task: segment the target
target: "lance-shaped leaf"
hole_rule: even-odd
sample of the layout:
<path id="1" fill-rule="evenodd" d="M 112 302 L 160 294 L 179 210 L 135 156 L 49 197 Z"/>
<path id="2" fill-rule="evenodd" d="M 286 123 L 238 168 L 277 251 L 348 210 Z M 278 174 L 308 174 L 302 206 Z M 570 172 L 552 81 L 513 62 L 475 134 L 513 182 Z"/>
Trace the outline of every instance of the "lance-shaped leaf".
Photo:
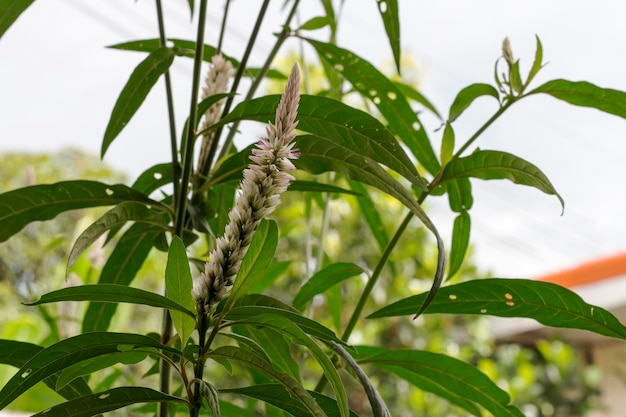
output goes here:
<path id="1" fill-rule="evenodd" d="M 470 210 L 473 205 L 473 198 L 471 184 L 469 178 L 459 178 L 455 180 L 450 180 L 445 183 L 450 207 L 454 212 L 459 213 Z"/>
<path id="2" fill-rule="evenodd" d="M 392 169 L 422 189 L 427 189 L 413 163 L 393 135 L 379 120 L 367 113 L 351 107 L 336 100 L 319 96 L 302 95 L 299 103 L 297 120 L 299 129 L 330 139 L 338 145 L 349 148 L 382 164 Z M 281 96 L 273 95 L 242 102 L 228 115 L 215 126 L 219 126 L 239 120 L 256 120 L 264 123 L 275 118 L 275 111 Z"/>
<path id="3" fill-rule="evenodd" d="M 477 83 L 464 88 L 457 94 L 449 111 L 448 121 L 453 122 L 470 106 L 473 101 L 482 96 L 490 96 L 499 101 L 499 94 L 496 88 L 488 84 Z"/>
<path id="4" fill-rule="evenodd" d="M 524 86 L 528 86 L 538 72 L 543 66 L 543 50 L 541 42 L 538 36 L 536 34 L 536 45 L 535 58 L 532 66 L 530 70 L 526 81 Z"/>
<path id="5" fill-rule="evenodd" d="M 419 103 L 434 114 L 439 120 L 443 119 L 439 112 L 430 100 L 429 100 L 412 86 L 405 84 L 401 82 L 393 82 L 396 86 L 407 99 L 413 100 Z"/>
<path id="6" fill-rule="evenodd" d="M 43 295 L 37 300 L 30 303 L 26 303 L 26 305 L 37 305 L 56 302 L 71 301 L 89 301 L 111 303 L 127 303 L 145 305 L 162 308 L 172 309 L 184 313 L 195 319 L 195 314 L 190 310 L 175 302 L 159 294 L 144 290 L 123 285 L 109 284 L 94 284 L 63 288 Z"/>
<path id="7" fill-rule="evenodd" d="M 549 195 L 555 195 L 559 200 L 564 210 L 564 202 L 561 196 L 557 192 L 547 177 L 534 165 L 514 155 L 504 152 L 488 150 L 478 150 L 466 157 L 459 158 L 452 161 L 445 167 L 442 179 L 442 182 L 450 179 L 473 177 L 485 180 L 502 179 L 507 179 L 517 184 L 530 186 L 538 189 Z"/>
<path id="8" fill-rule="evenodd" d="M 548 82 L 540 86 L 528 93 L 529 94 L 544 93 L 558 99 L 574 105 L 594 108 L 603 112 L 626 118 L 626 92 L 612 89 L 602 88 L 588 82 L 574 82 L 561 79 L 557 79 Z"/>
<path id="9" fill-rule="evenodd" d="M 159 232 L 148 225 L 139 223 L 133 225 L 125 232 L 117 243 L 102 270 L 99 281 L 100 284 L 108 284 L 129 285 L 136 275 L 153 246 L 153 241 Z M 111 303 L 91 302 L 84 315 L 82 328 L 82 332 L 101 331 L 106 331 L 118 305 Z"/>
<path id="10" fill-rule="evenodd" d="M 162 212 L 158 212 L 148 207 L 144 204 L 133 202 L 122 202 L 107 212 L 95 222 L 82 232 L 75 242 L 70 252 L 66 270 L 66 274 L 83 252 L 88 248 L 102 235 L 110 230 L 120 228 L 128 222 L 146 223 L 153 226 L 155 230 L 160 229 L 164 231 L 170 230 L 167 224 L 168 219 Z"/>
<path id="11" fill-rule="evenodd" d="M 347 194 L 357 196 L 361 196 L 361 193 L 332 185 L 318 182 L 301 180 L 297 180 L 292 183 L 287 191 L 311 192 L 322 193 L 328 193 Z"/>
<path id="12" fill-rule="evenodd" d="M 179 403 L 187 403 L 181 398 L 167 395 L 149 388 L 137 387 L 120 387 L 76 399 L 60 404 L 34 415 L 33 417 L 89 417 L 135 404 L 160 402 Z"/>
<path id="13" fill-rule="evenodd" d="M 267 356 L 267 360 L 271 362 L 277 368 L 293 376 L 296 380 L 300 381 L 300 370 L 298 364 L 294 358 L 291 351 L 292 345 L 288 339 L 288 335 L 277 331 L 268 327 L 255 327 L 248 330 L 248 336 L 258 343 L 257 344 L 262 347 L 263 352 L 263 356 Z M 241 328 L 246 329 L 246 327 L 237 326 Z"/>
<path id="14" fill-rule="evenodd" d="M 396 0 L 377 0 L 379 13 L 380 13 L 387 35 L 388 40 L 390 44 L 398 73 L 401 73 L 400 56 L 400 27 L 398 1 Z"/>
<path id="15" fill-rule="evenodd" d="M 304 389 L 298 381 L 286 373 L 275 370 L 270 363 L 257 354 L 238 348 L 230 346 L 223 346 L 207 354 L 208 358 L 233 360 L 237 361 L 262 373 L 268 377 L 281 383 L 288 392 L 292 401 L 298 401 L 309 415 L 316 417 L 326 417 L 324 411 L 311 395 L 309 392 Z"/>
<path id="16" fill-rule="evenodd" d="M 265 402 L 287 412 L 294 416 L 303 417 L 308 417 L 313 416 L 302 404 L 291 400 L 289 392 L 281 384 L 260 384 L 255 386 L 227 389 L 220 389 L 221 393 L 239 394 Z M 308 391 L 328 417 L 340 417 L 340 412 L 336 400 L 321 394 L 314 391 Z M 358 417 L 358 415 L 351 411 L 349 417 Z"/>
<path id="17" fill-rule="evenodd" d="M 445 264 L 445 254 L 443 242 L 435 226 L 408 190 L 399 183 L 386 171 L 374 161 L 355 152 L 351 149 L 342 147 L 325 138 L 313 136 L 299 136 L 298 143 L 301 153 L 297 166 L 314 174 L 330 171 L 340 172 L 350 179 L 362 182 L 375 187 L 399 200 L 432 232 L 436 239 L 438 253 L 437 268 L 429 296 L 419 308 L 416 314 L 420 315 L 432 300 L 443 280 Z"/>
<path id="18" fill-rule="evenodd" d="M 587 330 L 602 335 L 622 339 L 626 339 L 626 327 L 614 316 L 603 308 L 587 304 L 579 295 L 558 285 L 546 282 L 521 279 L 502 279 L 495 278 L 470 281 L 441 288 L 426 313 L 465 314 L 490 315 L 504 317 L 524 317 L 533 319 L 547 326 Z M 373 313 L 367 318 L 376 318 L 407 315 L 412 313 L 411 307 L 422 300 L 426 294 L 421 294 L 400 300 Z"/>
<path id="19" fill-rule="evenodd" d="M 477 416 L 482 415 L 476 404 L 481 406 L 494 415 L 500 417 L 523 417 L 522 413 L 515 407 L 511 405 L 509 395 L 475 367 L 464 362 L 446 355 L 431 352 L 412 350 L 404 350 L 386 351 L 379 349 L 383 352 L 366 357 L 359 361 L 362 365 L 368 363 L 397 375 L 423 390 L 433 393 L 443 398 Z"/>
<path id="20" fill-rule="evenodd" d="M 165 47 L 160 47 L 150 53 L 134 70 L 119 96 L 113 109 L 104 135 L 101 151 L 101 157 L 103 157 L 110 145 L 132 118 L 143 102 L 152 88 L 158 80 L 170 67 L 175 57 L 175 53 L 171 48 Z"/>
<path id="21" fill-rule="evenodd" d="M 4 1 L 0 2 L 0 39 L 4 34 L 15 21 L 35 0 L 11 0 L 9 1 Z"/>
<path id="22" fill-rule="evenodd" d="M 113 205 L 128 201 L 132 201 L 157 206 L 161 205 L 143 194 L 124 185 L 109 185 L 98 182 L 81 180 L 60 182 L 55 184 L 30 186 L 0 194 L 0 222 L 3 226 L 0 230 L 0 242 L 4 241 L 19 231 L 30 222 L 49 220 L 66 211 L 91 207 Z"/>
<path id="23" fill-rule="evenodd" d="M 463 211 L 457 215 L 454 221 L 453 230 L 452 241 L 450 249 L 450 260 L 447 280 L 451 278 L 458 272 L 461 267 L 469 246 L 471 227 L 471 218 L 467 211 Z"/>
<path id="24" fill-rule="evenodd" d="M 192 294 L 193 285 L 189 263 L 184 244 L 179 237 L 174 237 L 170 245 L 165 274 L 165 281 L 167 293 L 167 298 L 191 311 L 195 306 Z M 180 336 L 182 345 L 185 346 L 187 341 L 195 327 L 195 319 L 190 317 L 177 309 L 172 309 L 170 312 L 174 326 Z"/>
<path id="25" fill-rule="evenodd" d="M 77 362 L 95 357 L 136 347 L 148 347 L 177 352 L 176 349 L 162 345 L 154 339 L 146 336 L 133 334 L 101 332 L 83 334 L 63 340 L 38 352 L 20 368 L 16 374 L 10 379 L 0 392 L 0 409 L 5 407 L 35 384 Z"/>
<path id="26" fill-rule="evenodd" d="M 310 300 L 316 295 L 321 293 L 345 280 L 363 273 L 363 268 L 351 263 L 335 263 L 319 271 L 308 280 L 301 288 L 293 300 L 293 306 L 300 309 Z"/>
<path id="27" fill-rule="evenodd" d="M 379 212 L 376 208 L 375 205 L 366 188 L 362 183 L 354 181 L 350 181 L 350 187 L 361 195 L 357 199 L 362 215 L 369 227 L 375 240 L 376 240 L 381 251 L 386 247 L 389 241 L 389 237 Z"/>
<path id="28" fill-rule="evenodd" d="M 316 49 L 321 59 L 329 64 L 344 76 L 364 97 L 368 97 L 376 106 L 388 123 L 389 129 L 403 141 L 422 165 L 433 175 L 438 171 L 439 165 L 433 149 L 422 125 L 416 114 L 395 84 L 384 75 L 374 66 L 364 59 L 349 51 L 332 44 L 320 42 L 309 39 L 304 39 Z"/>
<path id="29" fill-rule="evenodd" d="M 20 368 L 36 354 L 45 348 L 38 345 L 24 342 L 9 340 L 0 340 L 0 364 L 5 364 Z M 45 384 L 66 399 L 71 399 L 91 394 L 92 392 L 85 380 L 81 378 L 76 379 L 59 390 L 56 388 L 59 376 L 55 374 L 43 380 Z"/>

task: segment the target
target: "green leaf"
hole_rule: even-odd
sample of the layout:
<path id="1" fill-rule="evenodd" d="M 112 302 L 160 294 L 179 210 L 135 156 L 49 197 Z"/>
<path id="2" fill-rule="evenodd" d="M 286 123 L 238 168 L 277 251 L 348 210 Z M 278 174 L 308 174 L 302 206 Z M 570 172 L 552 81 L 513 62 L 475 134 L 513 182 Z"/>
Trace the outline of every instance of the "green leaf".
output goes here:
<path id="1" fill-rule="evenodd" d="M 275 221 L 263 219 L 253 236 L 249 247 L 241 263 L 240 269 L 237 273 L 231 294 L 226 305 L 231 305 L 239 298 L 247 293 L 259 280 L 263 278 L 265 272 L 275 253 L 278 242 L 278 229 Z"/>
<path id="2" fill-rule="evenodd" d="M 454 152 L 455 144 L 455 136 L 454 131 L 449 121 L 446 121 L 442 139 L 440 159 L 441 159 L 441 164 L 445 166 L 452 158 Z"/>
<path id="3" fill-rule="evenodd" d="M 49 220 L 66 211 L 83 208 L 112 205 L 128 201 L 132 201 L 157 206 L 161 205 L 157 202 L 152 200 L 143 194 L 124 185 L 109 185 L 93 181 L 78 180 L 61 182 L 55 184 L 30 186 L 0 194 L 0 222 L 3 226 L 0 230 L 0 242 L 5 241 L 31 222 Z"/>
<path id="4" fill-rule="evenodd" d="M 113 109 L 104 136 L 101 151 L 102 158 L 111 144 L 127 124 L 139 108 L 152 88 L 158 80 L 170 67 L 175 57 L 175 52 L 171 49 L 167 47 L 160 47 L 151 52 L 134 70 L 119 96 Z"/>
<path id="5" fill-rule="evenodd" d="M 423 390 L 433 393 L 443 398 L 477 416 L 483 415 L 475 404 L 479 404 L 494 415 L 500 417 L 523 417 L 522 413 L 515 407 L 511 405 L 509 395 L 475 367 L 464 362 L 446 355 L 431 352 L 412 350 L 387 351 L 364 358 L 360 363 L 369 363 L 394 374 L 404 379 Z"/>
<path id="6" fill-rule="evenodd" d="M 459 178 L 455 180 L 450 180 L 445 183 L 450 207 L 454 212 L 459 213 L 470 210 L 473 204 L 473 200 L 471 184 L 470 180 L 467 178 Z"/>
<path id="7" fill-rule="evenodd" d="M 310 181 L 300 180 L 296 180 L 289 187 L 288 191 L 310 192 L 327 193 L 332 193 L 345 194 L 359 196 L 362 194 L 353 190 L 346 189 L 328 184 Z"/>
<path id="8" fill-rule="evenodd" d="M 529 73 L 526 81 L 525 86 L 528 86 L 538 72 L 542 67 L 543 63 L 543 50 L 541 42 L 538 36 L 536 34 L 536 47 L 535 58 L 533 64 Z"/>
<path id="9" fill-rule="evenodd" d="M 43 295 L 38 300 L 25 304 L 28 305 L 38 305 L 42 304 L 66 301 L 89 301 L 111 303 L 130 303 L 170 309 L 184 313 L 195 319 L 195 314 L 190 310 L 175 302 L 159 294 L 144 290 L 123 285 L 109 284 L 94 284 L 63 288 Z"/>
<path id="10" fill-rule="evenodd" d="M 167 395 L 149 388 L 135 387 L 118 387 L 110 390 L 75 399 L 55 406 L 49 409 L 34 415 L 33 417 L 87 417 L 114 410 L 133 404 L 153 402 L 186 403 L 182 398 Z"/>
<path id="11" fill-rule="evenodd" d="M 310 19 L 299 27 L 298 30 L 305 30 L 309 31 L 316 30 L 326 27 L 332 23 L 332 19 L 326 16 L 318 16 Z"/>
<path id="12" fill-rule="evenodd" d="M 0 3 L 0 39 L 4 34 L 17 19 L 35 0 L 6 0 L 1 2 Z"/>
<path id="13" fill-rule="evenodd" d="M 626 328 L 610 313 L 603 308 L 587 304 L 582 298 L 572 291 L 552 283 L 522 279 L 502 279 L 494 278 L 470 281 L 441 288 L 427 312 L 427 313 L 466 314 L 490 315 L 504 317 L 525 317 L 533 319 L 547 326 L 582 329 L 606 336 L 622 339 L 626 339 Z M 399 301 L 383 308 L 372 314 L 367 318 L 376 318 L 407 315 L 412 313 L 411 307 L 420 302 L 426 294 L 420 294 Z"/>
<path id="14" fill-rule="evenodd" d="M 451 278 L 459 271 L 462 265 L 469 246 L 471 226 L 471 221 L 470 216 L 467 211 L 462 211 L 454 220 L 452 240 L 450 251 L 450 260 L 447 280 Z"/>
<path id="15" fill-rule="evenodd" d="M 287 373 L 300 382 L 300 371 L 298 365 L 292 356 L 290 345 L 286 339 L 284 334 L 267 327 L 262 327 L 258 328 L 254 328 L 249 334 L 262 348 L 269 361 L 280 370 Z"/>
<path id="16" fill-rule="evenodd" d="M 308 42 L 316 49 L 321 59 L 329 64 L 339 72 L 365 97 L 369 98 L 376 106 L 388 123 L 389 129 L 403 141 L 428 172 L 435 175 L 440 167 L 430 142 L 420 121 L 399 89 L 384 75 L 370 63 L 349 51 L 338 47 L 332 44 L 320 42 L 304 38 Z"/>
<path id="17" fill-rule="evenodd" d="M 269 288 L 276 280 L 286 272 L 291 264 L 291 261 L 281 261 L 279 262 L 274 262 L 268 266 L 262 279 L 257 282 L 249 291 L 250 294 L 258 294 L 262 293 L 265 289 Z"/>
<path id="18" fill-rule="evenodd" d="M 154 339 L 146 336 L 131 334 L 103 332 L 83 334 L 63 340 L 38 352 L 20 368 L 16 374 L 7 382 L 0 392 L 0 409 L 4 408 L 19 396 L 37 383 L 77 362 L 103 355 L 120 351 L 120 346 L 149 347 L 177 352 L 175 349 L 162 345 Z"/>
<path id="19" fill-rule="evenodd" d="M 410 85 L 405 84 L 401 82 L 393 82 L 396 86 L 407 99 L 413 100 L 417 102 L 433 113 L 437 118 L 441 120 L 443 119 L 440 113 L 430 101 L 418 91 Z"/>
<path id="20" fill-rule="evenodd" d="M 362 215 L 369 227 L 375 240 L 376 240 L 381 251 L 386 247 L 389 241 L 389 237 L 379 212 L 376 209 L 375 205 L 366 188 L 362 183 L 354 181 L 350 181 L 350 186 L 353 190 L 361 195 L 357 199 Z"/>
<path id="21" fill-rule="evenodd" d="M 435 226 L 411 194 L 386 171 L 375 162 L 370 159 L 357 154 L 351 149 L 338 146 L 333 142 L 325 138 L 310 136 L 299 136 L 298 143 L 301 153 L 297 166 L 314 174 L 330 171 L 340 172 L 350 179 L 362 182 L 375 187 L 399 200 L 432 232 L 437 241 L 438 258 L 436 272 L 431 289 L 431 296 L 427 298 L 416 314 L 421 314 L 431 301 L 442 282 L 445 265 L 445 252 L 443 242 Z"/>
<path id="22" fill-rule="evenodd" d="M 305 346 L 321 367 L 326 377 L 332 386 L 335 393 L 342 417 L 347 417 L 349 414 L 349 410 L 346 391 L 335 367 L 330 359 L 322 349 L 304 332 L 294 322 L 287 319 L 282 315 L 278 314 L 263 314 L 251 317 L 239 322 L 236 324 L 258 325 L 270 327 L 283 334 L 287 334 L 292 338 L 293 342 Z"/>
<path id="23" fill-rule="evenodd" d="M 303 417 L 313 416 L 302 404 L 291 400 L 289 392 L 281 384 L 260 384 L 255 386 L 227 389 L 221 389 L 220 393 L 226 393 L 242 395 L 259 400 L 272 405 L 294 416 Z M 338 417 L 341 415 L 337 403 L 334 399 L 313 391 L 308 391 L 328 417 Z M 350 417 L 358 417 L 354 412 L 350 411 Z"/>
<path id="24" fill-rule="evenodd" d="M 562 79 L 558 79 L 547 82 L 527 94 L 544 93 L 558 99 L 574 105 L 594 108 L 603 112 L 626 118 L 626 92 L 612 89 L 606 89 L 587 82 L 574 82 Z"/>
<path id="25" fill-rule="evenodd" d="M 108 46 L 110 48 L 115 49 L 150 53 L 160 48 L 161 44 L 159 38 L 149 39 L 139 40 Z M 168 43 L 172 46 L 172 50 L 176 52 L 176 55 L 185 57 L 194 58 L 195 54 L 196 45 L 195 41 L 168 38 Z M 217 50 L 215 47 L 205 44 L 203 51 L 203 61 L 208 62 L 212 62 L 212 57 L 216 54 Z M 233 58 L 222 54 L 225 60 L 227 60 L 231 62 L 235 68 L 239 66 L 239 62 Z"/>
<path id="26" fill-rule="evenodd" d="M 43 350 L 43 347 L 29 343 L 10 340 L 0 340 L 0 364 L 5 364 L 20 368 L 36 354 Z M 91 394 L 92 392 L 90 388 L 87 384 L 84 379 L 80 378 L 73 381 L 57 391 L 56 387 L 59 376 L 55 374 L 43 380 L 46 385 L 66 399 L 71 399 Z"/>
<path id="27" fill-rule="evenodd" d="M 505 152 L 486 150 L 478 150 L 466 157 L 459 158 L 452 161 L 445 167 L 442 179 L 442 182 L 450 179 L 473 177 L 485 180 L 502 179 L 507 179 L 517 184 L 531 186 L 547 194 L 556 196 L 559 200 L 564 210 L 564 202 L 561 196 L 557 192 L 547 177 L 534 165 L 514 155 Z"/>
<path id="28" fill-rule="evenodd" d="M 56 391 L 64 387 L 68 384 L 83 376 L 86 376 L 100 370 L 112 367 L 118 363 L 127 364 L 135 364 L 144 360 L 149 353 L 145 351 L 137 351 L 131 350 L 126 351 L 111 353 L 94 358 L 79 362 L 67 368 L 60 373 L 56 386 Z"/>
<path id="29" fill-rule="evenodd" d="M 309 415 L 316 417 L 326 417 L 324 411 L 311 395 L 308 391 L 307 391 L 292 377 L 284 372 L 280 372 L 274 369 L 271 364 L 258 355 L 233 346 L 224 346 L 208 353 L 207 356 L 214 359 L 220 358 L 238 361 L 261 372 L 267 376 L 281 383 L 289 393 L 289 397 L 292 402 L 299 402 Z"/>
<path id="30" fill-rule="evenodd" d="M 100 284 L 117 284 L 126 286 L 131 283 L 152 248 L 154 238 L 160 233 L 148 225 L 139 223 L 133 225 L 125 232 L 117 243 L 102 270 L 99 281 Z M 82 332 L 105 331 L 108 327 L 118 305 L 112 303 L 92 302 L 85 313 L 82 323 Z"/>
<path id="31" fill-rule="evenodd" d="M 332 140 L 339 146 L 347 147 L 360 154 L 368 157 L 392 169 L 425 191 L 426 187 L 413 163 L 390 131 L 383 126 L 381 122 L 369 114 L 332 99 L 319 96 L 302 95 L 298 109 L 298 129 Z M 215 126 L 219 126 L 240 120 L 256 120 L 264 123 L 275 118 L 275 113 L 280 97 L 279 95 L 263 97 L 242 102 Z M 298 144 L 300 139 L 295 139 Z"/>
<path id="32" fill-rule="evenodd" d="M 164 231 L 168 231 L 168 219 L 162 212 L 158 212 L 145 206 L 145 204 L 130 201 L 120 203 L 106 213 L 82 232 L 75 242 L 70 252 L 68 263 L 66 269 L 66 275 L 79 257 L 87 249 L 102 235 L 110 230 L 118 228 L 124 225 L 128 222 L 145 223 L 153 226 L 155 230 L 160 229 Z"/>
<path id="33" fill-rule="evenodd" d="M 172 183 L 173 179 L 172 163 L 164 163 L 155 165 L 143 172 L 135 181 L 132 186 L 132 188 L 146 195 L 148 195 L 165 185 Z"/>
<path id="34" fill-rule="evenodd" d="M 300 328 L 303 332 L 322 340 L 331 341 L 342 344 L 344 343 L 332 331 L 321 324 L 302 315 L 298 312 L 288 310 L 275 306 L 251 305 L 237 306 L 230 311 L 226 317 L 228 320 L 232 320 L 236 324 L 252 319 L 256 316 L 261 315 L 269 315 L 282 317 L 292 322 Z M 255 297 L 250 297 L 243 301 L 259 299 Z"/>
<path id="35" fill-rule="evenodd" d="M 400 32 L 399 9 L 397 0 L 377 0 L 379 10 L 387 35 L 392 51 L 398 73 L 401 73 L 400 54 Z"/>
<path id="36" fill-rule="evenodd" d="M 464 88 L 458 93 L 451 106 L 449 112 L 448 121 L 451 122 L 455 121 L 471 104 L 474 100 L 482 96 L 491 96 L 499 101 L 499 94 L 496 88 L 488 84 L 477 83 Z"/>
<path id="37" fill-rule="evenodd" d="M 518 60 L 511 66 L 510 71 L 510 83 L 512 88 L 514 92 L 519 94 L 522 90 L 523 87 L 520 72 L 519 64 L 519 60 Z"/>
<path id="38" fill-rule="evenodd" d="M 304 305 L 316 295 L 321 293 L 345 280 L 363 273 L 363 268 L 351 263 L 335 263 L 319 271 L 305 283 L 295 297 L 292 303 L 294 307 L 301 310 Z"/>
<path id="39" fill-rule="evenodd" d="M 195 309 L 195 303 L 192 296 L 193 283 L 185 246 L 181 239 L 176 236 L 172 240 L 169 251 L 165 274 L 165 281 L 167 293 L 167 298 L 189 310 Z M 172 319 L 172 323 L 180 336 L 182 345 L 185 346 L 188 339 L 195 328 L 195 319 L 190 317 L 177 309 L 171 309 L 170 312 Z"/>

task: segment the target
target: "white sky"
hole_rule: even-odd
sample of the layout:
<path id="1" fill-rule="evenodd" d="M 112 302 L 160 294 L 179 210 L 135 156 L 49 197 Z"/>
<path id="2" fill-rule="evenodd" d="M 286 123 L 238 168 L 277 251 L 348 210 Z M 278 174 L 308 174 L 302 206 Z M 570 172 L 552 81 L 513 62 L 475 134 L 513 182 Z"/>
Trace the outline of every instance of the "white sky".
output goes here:
<path id="1" fill-rule="evenodd" d="M 519 155 L 543 169 L 566 201 L 566 213 L 561 217 L 557 199 L 535 190 L 501 181 L 474 181 L 473 240 L 479 265 L 499 275 L 509 277 L 532 277 L 574 265 L 580 262 L 626 250 L 626 230 L 623 219 L 626 208 L 623 181 L 626 176 L 626 121 L 591 109 L 575 108 L 552 98 L 535 96 L 517 104 L 478 141 L 480 148 L 503 150 Z M 98 153 L 110 111 L 133 68 L 146 55 L 103 48 L 107 45 L 157 36 L 153 1 L 103 0 L 40 0 L 30 7 L 0 41 L 0 150 L 53 151 L 69 145 Z M 540 74 L 534 85 L 556 78 L 589 81 L 603 87 L 626 90 L 626 2 L 610 1 L 535 0 L 522 2 L 449 0 L 435 1 L 400 1 L 402 48 L 416 59 L 421 70 L 421 90 L 445 114 L 457 91 L 474 82 L 493 83 L 493 68 L 503 37 L 510 37 L 515 56 L 521 58 L 524 71 L 533 60 L 536 33 L 542 39 L 547 66 Z M 169 149 L 163 87 L 158 85 L 143 107 L 111 147 L 104 160 L 134 176 L 150 166 L 169 159 Z M 374 1 L 347 0 L 338 43 L 375 63 L 383 63 L 391 57 Z M 261 1 L 241 0 L 233 3 L 225 53 L 239 58 Z M 170 0 L 166 2 L 168 37 L 195 38 L 185 0 Z M 497 105 L 484 98 L 454 124 L 458 145 L 495 111 Z M 173 68 L 179 129 L 187 109 L 192 60 L 178 59 Z M 277 32 L 284 16 L 278 0 L 270 11 L 251 64 L 259 65 L 272 44 L 272 32 Z M 449 233 L 450 218 L 445 205 L 436 204 L 430 212 L 442 233 Z M 215 44 L 220 12 L 214 9 L 208 22 L 206 43 Z M 303 0 L 303 21 L 314 15 L 318 1 Z M 437 138 L 435 121 L 427 119 L 430 136 Z M 210 7 L 221 8 L 223 1 L 209 1 Z"/>

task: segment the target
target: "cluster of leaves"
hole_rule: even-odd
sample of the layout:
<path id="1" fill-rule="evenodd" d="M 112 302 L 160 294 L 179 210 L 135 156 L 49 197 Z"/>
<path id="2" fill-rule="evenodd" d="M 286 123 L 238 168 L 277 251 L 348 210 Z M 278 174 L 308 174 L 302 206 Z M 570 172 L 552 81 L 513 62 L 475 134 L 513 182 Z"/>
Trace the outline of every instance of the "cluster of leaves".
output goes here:
<path id="1" fill-rule="evenodd" d="M 194 41 L 166 40 L 161 24 L 160 38 L 126 43 L 115 47 L 149 54 L 134 70 L 115 104 L 102 143 L 102 156 L 132 118 L 155 83 L 164 76 L 169 92 L 168 69 L 175 59 L 194 58 L 191 106 L 181 140 L 172 133 L 172 161 L 147 169 L 130 187 L 89 180 L 77 180 L 20 188 L 0 195 L 0 241 L 6 241 L 32 222 L 49 220 L 66 211 L 90 207 L 114 206 L 80 234 L 70 253 L 67 270 L 102 236 L 117 243 L 102 268 L 98 283 L 60 289 L 44 295 L 33 304 L 88 300 L 80 334 L 46 346 L 1 339 L 0 362 L 20 368 L 0 391 L 0 410 L 41 381 L 68 400 L 37 414 L 43 416 L 89 416 L 140 403 L 158 403 L 158 407 L 145 406 L 138 411 L 167 414 L 251 416 L 264 407 L 267 415 L 352 416 L 344 379 L 358 382 L 374 416 L 391 415 L 367 370 L 374 369 L 434 394 L 473 415 L 523 416 L 505 391 L 475 366 L 443 353 L 416 349 L 396 349 L 381 342 L 350 346 L 349 339 L 362 323 L 364 309 L 413 218 L 417 218 L 433 238 L 434 262 L 429 290 L 386 305 L 366 317 L 370 320 L 426 314 L 461 314 L 532 318 L 548 326 L 578 328 L 619 339 L 626 339 L 626 328 L 606 310 L 588 304 L 572 292 L 553 284 L 515 279 L 480 279 L 441 285 L 460 271 L 470 244 L 471 179 L 505 179 L 561 198 L 547 177 L 533 164 L 504 151 L 471 149 L 483 131 L 516 102 L 530 95 L 547 94 L 566 102 L 626 117 L 626 93 L 598 87 L 588 83 L 554 79 L 531 90 L 531 83 L 543 65 L 542 46 L 538 38 L 535 59 L 525 79 L 505 41 L 502 72 L 496 67 L 495 86 L 477 83 L 460 91 L 445 117 L 441 149 L 437 152 L 412 104 L 417 103 L 439 115 L 432 105 L 413 88 L 390 80 L 371 63 L 334 43 L 338 14 L 331 1 L 322 1 L 326 16 L 312 18 L 297 29 L 290 26 L 299 1 L 292 1 L 287 19 L 265 64 L 259 69 L 247 68 L 247 60 L 265 13 L 265 2 L 243 58 L 239 61 L 227 57 L 237 69 L 231 93 L 235 93 L 244 74 L 255 78 L 244 100 L 232 108 L 234 94 L 214 95 L 198 103 L 201 63 L 220 49 L 203 44 L 207 0 L 198 2 L 198 38 Z M 284 301 L 267 294 L 286 265 L 273 261 L 279 242 L 277 223 L 271 220 L 262 221 L 243 260 L 230 296 L 218 307 L 217 319 L 209 323 L 191 299 L 192 265 L 203 262 L 188 257 L 188 247 L 202 236 L 209 248 L 224 228 L 242 170 L 248 165 L 249 147 L 237 152 L 231 141 L 241 120 L 266 121 L 274 117 L 278 96 L 253 97 L 262 78 L 281 75 L 268 70 L 277 51 L 288 37 L 295 37 L 315 52 L 323 66 L 330 88 L 323 94 L 302 96 L 299 109 L 298 168 L 313 175 L 314 180 L 297 180 L 291 189 L 328 202 L 332 193 L 358 195 L 360 212 L 380 251 L 376 259 L 361 268 L 344 253 L 340 262 L 332 262 L 319 243 L 317 260 L 301 286 Z M 223 97 L 228 97 L 222 119 L 211 128 L 223 148 L 217 159 L 213 148 L 206 175 L 192 179 L 199 116 Z M 109 331 L 111 321 L 120 302 L 148 306 L 164 310 L 163 327 L 159 335 Z M 90 385 L 89 375 L 117 364 L 131 365 L 139 363 L 153 364 L 147 373 L 159 375 L 159 386 L 123 385 Z M 499 108 L 476 133 L 462 142 L 456 139 L 453 124 L 476 99 L 485 96 L 495 99 Z M 133 285 L 144 260 L 153 248 L 168 254 L 164 277 L 166 297 Z M 446 195 L 456 216 L 449 250 L 421 204 L 430 196 Z M 380 221 L 369 186 L 394 198 L 408 211 L 391 234 Z M 397 68 L 401 68 L 398 1 L 388 0 L 377 2 Z M 357 277 L 367 277 L 354 305 L 344 318 L 338 284 Z M 1 1 L 0 8 L 1 35 L 33 1 Z M 328 326 L 304 314 L 322 293 L 338 335 Z M 347 91 L 357 93 L 378 111 L 384 121 L 340 101 Z M 222 366 L 235 376 L 231 379 L 204 377 L 204 370 Z M 323 27 L 330 31 L 329 43 L 304 35 Z M 347 182 L 345 188 L 321 179 L 328 173 Z M 221 138 L 224 126 L 231 125 L 229 137 Z"/>

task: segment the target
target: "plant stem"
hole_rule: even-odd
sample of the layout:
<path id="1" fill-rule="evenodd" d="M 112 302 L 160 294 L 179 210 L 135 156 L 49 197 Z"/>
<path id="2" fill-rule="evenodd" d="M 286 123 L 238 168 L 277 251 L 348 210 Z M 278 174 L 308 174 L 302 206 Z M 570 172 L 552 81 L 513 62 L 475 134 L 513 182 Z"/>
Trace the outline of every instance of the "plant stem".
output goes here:
<path id="1" fill-rule="evenodd" d="M 175 118 L 171 80 L 169 69 L 164 74 L 167 102 L 170 133 L 170 143 L 172 163 L 173 187 L 173 201 L 178 201 L 179 185 L 178 183 L 180 167 L 178 157 Z M 161 0 L 156 0 L 157 15 L 159 31 L 160 46 L 166 46 L 166 39 L 162 4 Z"/>
<path id="2" fill-rule="evenodd" d="M 224 10 L 220 31 L 218 42 L 216 49 L 216 54 L 221 54 L 226 24 L 229 10 L 230 2 L 230 0 L 227 0 L 225 5 Z"/>
<path id="3" fill-rule="evenodd" d="M 199 320 L 198 324 L 199 342 L 200 350 L 198 353 L 198 359 L 194 368 L 194 376 L 197 381 L 194 388 L 194 398 L 189 400 L 192 402 L 191 407 L 190 417 L 197 417 L 199 414 L 202 406 L 201 389 L 201 382 L 203 378 L 203 374 L 205 361 L 202 359 L 205 353 L 204 344 L 205 346 L 206 333 L 208 329 L 208 319 L 206 313 L 200 308 L 198 308 L 198 314 Z"/>

